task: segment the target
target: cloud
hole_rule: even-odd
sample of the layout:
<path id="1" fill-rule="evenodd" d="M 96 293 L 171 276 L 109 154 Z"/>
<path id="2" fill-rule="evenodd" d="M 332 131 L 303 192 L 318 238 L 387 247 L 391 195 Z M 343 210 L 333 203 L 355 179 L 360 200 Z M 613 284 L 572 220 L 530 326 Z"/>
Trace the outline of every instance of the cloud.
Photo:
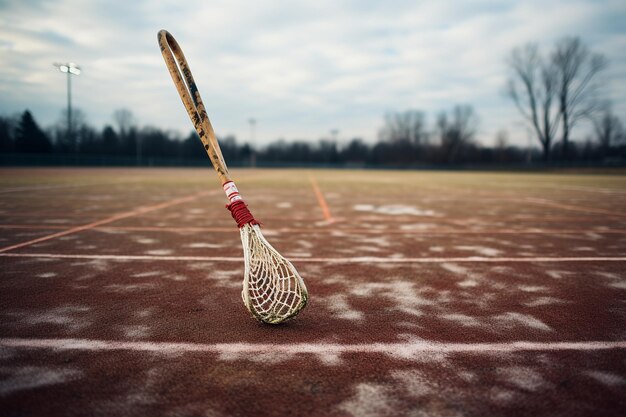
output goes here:
<path id="1" fill-rule="evenodd" d="M 337 127 L 342 138 L 358 136 L 375 140 L 384 112 L 412 108 L 426 111 L 433 121 L 435 113 L 459 103 L 472 103 L 481 117 L 481 136 L 490 142 L 498 129 L 509 128 L 514 139 L 526 143 L 515 108 L 502 93 L 507 74 L 504 57 L 515 46 L 538 39 L 546 49 L 562 36 L 578 34 L 595 50 L 606 54 L 611 62 L 609 74 L 616 111 L 626 114 L 626 34 L 621 24 L 626 14 L 620 1 L 577 1 L 475 2 L 354 1 L 342 2 L 322 0 L 302 2 L 277 1 L 137 1 L 129 2 L 61 0 L 55 2 L 13 1 L 0 5 L 0 95 L 0 113 L 13 113 L 29 107 L 43 124 L 54 123 L 65 104 L 65 78 L 50 65 L 58 61 L 76 61 L 85 71 L 73 80 L 74 102 L 95 126 L 110 123 L 113 110 L 123 107 L 131 109 L 140 122 L 187 133 L 192 128 L 164 66 L 156 42 L 156 32 L 164 27 L 174 34 L 183 47 L 218 134 L 234 134 L 245 140 L 249 137 L 247 121 L 251 116 L 258 120 L 257 137 L 266 142 L 278 137 L 317 139 Z"/>

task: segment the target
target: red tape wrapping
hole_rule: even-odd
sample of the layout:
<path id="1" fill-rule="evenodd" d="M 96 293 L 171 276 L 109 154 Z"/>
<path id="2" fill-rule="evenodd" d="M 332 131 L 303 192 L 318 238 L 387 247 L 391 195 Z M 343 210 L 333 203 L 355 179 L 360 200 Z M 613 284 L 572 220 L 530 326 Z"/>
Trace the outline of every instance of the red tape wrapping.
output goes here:
<path id="1" fill-rule="evenodd" d="M 236 222 L 238 227 L 240 228 L 247 224 L 256 225 L 260 224 L 253 216 L 247 207 L 247 205 L 244 201 L 239 200 L 225 206 L 230 211 L 233 218 Z"/>

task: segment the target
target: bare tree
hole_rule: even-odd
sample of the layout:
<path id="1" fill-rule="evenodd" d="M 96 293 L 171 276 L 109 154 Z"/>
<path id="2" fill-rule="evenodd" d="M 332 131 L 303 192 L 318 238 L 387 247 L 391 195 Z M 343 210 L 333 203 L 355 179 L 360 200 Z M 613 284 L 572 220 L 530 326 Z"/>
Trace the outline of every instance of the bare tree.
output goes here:
<path id="1" fill-rule="evenodd" d="M 550 160 L 550 153 L 554 138 L 557 132 L 561 115 L 554 101 L 557 91 L 557 72 L 555 66 L 550 62 L 545 62 L 540 55 L 537 44 L 530 43 L 522 47 L 514 48 L 506 62 L 513 74 L 508 82 L 508 94 L 511 98 L 522 115 L 532 126 L 538 139 L 542 146 L 544 160 Z"/>
<path id="2" fill-rule="evenodd" d="M 505 157 L 506 151 L 509 145 L 509 135 L 507 130 L 501 129 L 496 133 L 495 140 L 495 145 L 494 149 L 496 154 L 497 163 L 501 163 L 505 162 Z"/>
<path id="3" fill-rule="evenodd" d="M 476 133 L 478 125 L 478 118 L 471 105 L 456 105 L 451 112 L 450 116 L 445 112 L 441 112 L 437 119 L 437 131 L 441 144 L 441 150 L 443 154 L 443 161 L 449 163 L 455 162 L 459 154 L 465 145 L 472 141 Z"/>
<path id="4" fill-rule="evenodd" d="M 68 109 L 63 109 L 60 114 L 60 116 L 56 123 L 55 129 L 56 133 L 56 141 L 59 148 L 66 152 L 75 153 L 79 151 L 80 142 L 83 135 L 84 129 L 87 125 L 87 118 L 84 112 L 79 108 L 73 107 L 71 110 L 71 120 L 72 118 L 71 130 L 69 130 L 69 126 L 67 122 L 68 118 Z"/>
<path id="5" fill-rule="evenodd" d="M 607 104 L 605 104 L 600 113 L 593 121 L 595 136 L 601 147 L 604 157 L 608 156 L 612 147 L 626 140 L 626 133 L 622 124 L 618 117 L 613 114 L 611 107 Z"/>
<path id="6" fill-rule="evenodd" d="M 137 165 L 141 165 L 142 157 L 142 146 L 141 135 L 137 135 L 136 133 L 134 116 L 130 110 L 123 108 L 114 111 L 113 116 L 114 122 L 117 124 L 119 132 L 119 136 L 122 142 L 128 142 L 133 141 L 135 146 L 135 156 Z"/>
<path id="7" fill-rule="evenodd" d="M 16 127 L 18 123 L 17 117 L 4 117 L 0 115 L 0 152 L 10 152 L 14 151 L 14 135 Z"/>
<path id="8" fill-rule="evenodd" d="M 568 154 L 570 132 L 577 122 L 584 118 L 590 118 L 599 108 L 599 102 L 597 98 L 601 85 L 598 81 L 597 75 L 607 66 L 607 60 L 603 55 L 591 53 L 578 37 L 567 37 L 558 42 L 551 58 L 552 63 L 557 73 L 558 81 L 557 93 L 559 102 L 559 109 L 562 121 L 562 149 L 564 157 Z"/>
<path id="9" fill-rule="evenodd" d="M 385 123 L 379 134 L 381 140 L 392 142 L 407 142 L 413 145 L 420 146 L 427 138 L 426 125 L 424 113 L 419 111 L 408 110 L 403 112 L 391 113 L 386 114 L 384 119 Z"/>
<path id="10" fill-rule="evenodd" d="M 130 110 L 122 108 L 114 111 L 113 116 L 114 121 L 117 125 L 118 129 L 118 134 L 123 138 L 127 136 L 130 130 L 135 124 L 134 116 Z"/>

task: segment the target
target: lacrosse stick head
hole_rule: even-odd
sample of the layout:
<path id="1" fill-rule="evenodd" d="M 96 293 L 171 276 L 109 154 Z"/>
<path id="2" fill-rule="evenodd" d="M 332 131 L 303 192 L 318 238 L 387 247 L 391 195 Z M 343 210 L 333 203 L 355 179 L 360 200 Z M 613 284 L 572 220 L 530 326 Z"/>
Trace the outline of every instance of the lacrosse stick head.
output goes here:
<path id="1" fill-rule="evenodd" d="M 295 317 L 306 305 L 308 298 L 308 293 L 304 282 L 295 268 L 290 262 L 274 249 L 264 237 L 258 224 L 247 223 L 241 227 L 240 231 L 244 254 L 244 265 L 245 269 L 242 296 L 245 305 L 255 318 L 266 323 L 276 324 Z"/>

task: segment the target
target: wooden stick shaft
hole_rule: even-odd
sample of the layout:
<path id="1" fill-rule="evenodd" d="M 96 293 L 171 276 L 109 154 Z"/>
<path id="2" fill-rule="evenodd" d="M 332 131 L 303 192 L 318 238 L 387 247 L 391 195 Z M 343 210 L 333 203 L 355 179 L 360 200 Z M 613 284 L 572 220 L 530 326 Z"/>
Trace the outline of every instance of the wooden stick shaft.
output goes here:
<path id="1" fill-rule="evenodd" d="M 171 76 L 192 122 L 217 173 L 222 184 L 232 181 L 230 176 L 219 145 L 191 72 L 181 48 L 177 42 L 171 34 L 164 30 L 158 32 L 158 40 L 161 51 Z"/>

